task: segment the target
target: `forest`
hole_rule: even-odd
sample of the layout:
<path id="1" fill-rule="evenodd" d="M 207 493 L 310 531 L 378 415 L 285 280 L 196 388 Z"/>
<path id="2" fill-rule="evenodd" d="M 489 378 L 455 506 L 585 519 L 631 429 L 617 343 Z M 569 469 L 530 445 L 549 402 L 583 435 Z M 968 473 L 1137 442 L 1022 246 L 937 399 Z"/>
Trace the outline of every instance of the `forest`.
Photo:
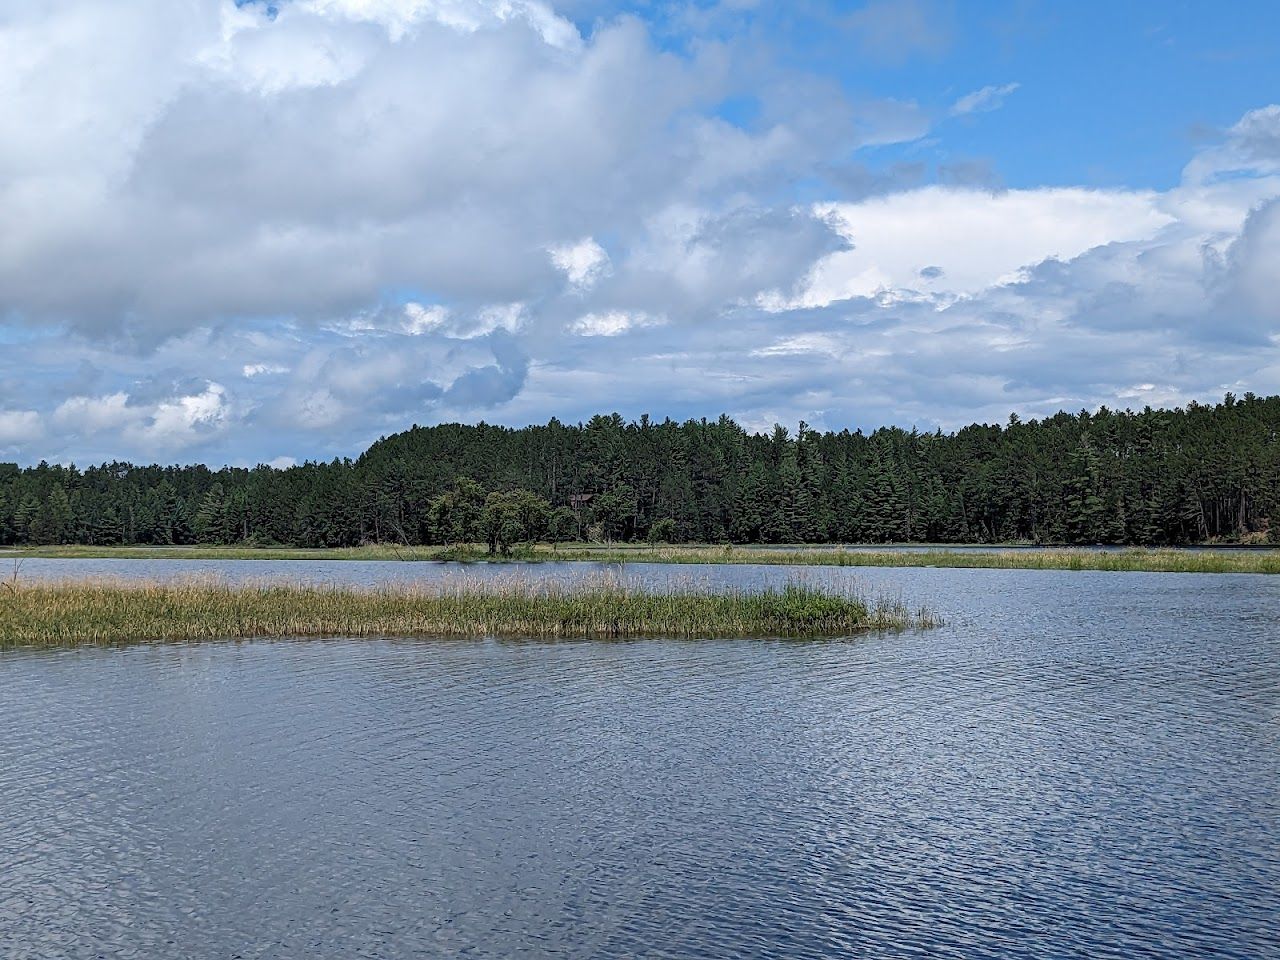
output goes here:
<path id="1" fill-rule="evenodd" d="M 277 544 L 335 548 L 370 543 L 431 544 L 486 543 L 496 553 L 533 540 L 772 543 L 1004 542 L 1153 545 L 1280 541 L 1280 397 L 1228 396 L 1219 404 L 1135 411 L 1096 410 L 997 425 L 975 424 L 950 433 L 884 428 L 870 432 L 775 428 L 768 435 L 748 432 L 727 416 L 682 422 L 602 415 L 572 426 L 560 421 L 517 429 L 487 424 L 420 426 L 380 439 L 358 458 L 306 463 L 285 469 L 109 464 L 92 467 L 0 464 L 0 544 Z"/>

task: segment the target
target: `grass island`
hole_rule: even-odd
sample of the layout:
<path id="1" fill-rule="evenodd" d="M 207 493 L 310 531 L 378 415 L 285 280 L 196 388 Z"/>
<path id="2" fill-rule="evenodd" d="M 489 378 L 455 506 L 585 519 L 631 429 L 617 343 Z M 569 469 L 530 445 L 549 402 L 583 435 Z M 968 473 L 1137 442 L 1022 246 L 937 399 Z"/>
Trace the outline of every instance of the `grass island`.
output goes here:
<path id="1" fill-rule="evenodd" d="M 935 626 L 939 621 L 931 612 L 886 599 L 870 600 L 849 592 L 794 582 L 779 587 L 716 591 L 689 584 L 658 590 L 628 585 L 614 578 L 601 577 L 573 585 L 516 578 L 487 581 L 474 580 L 364 589 L 273 584 L 239 585 L 200 579 L 167 583 L 101 580 L 5 584 L 0 591 L 0 647 L 15 647 L 287 637 L 411 637 L 611 638 L 818 637 Z"/>

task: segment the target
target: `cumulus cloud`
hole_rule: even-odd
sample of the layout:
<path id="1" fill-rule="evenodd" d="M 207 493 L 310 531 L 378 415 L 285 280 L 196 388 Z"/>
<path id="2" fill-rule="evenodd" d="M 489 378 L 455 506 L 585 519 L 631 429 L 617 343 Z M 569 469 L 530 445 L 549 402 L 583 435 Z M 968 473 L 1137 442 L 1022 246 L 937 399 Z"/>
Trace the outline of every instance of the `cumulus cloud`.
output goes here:
<path id="1" fill-rule="evenodd" d="M 18 459 L 195 458 L 238 462 L 352 454 L 380 434 L 432 420 L 576 418 L 607 408 L 681 416 L 729 412 L 754 425 L 776 417 L 834 426 L 966 420 L 1110 402 L 1176 402 L 1232 389 L 1280 389 L 1274 285 L 1280 244 L 1280 106 L 1260 107 L 1189 158 L 1180 183 L 1171 189 L 997 188 L 993 166 L 945 154 L 939 167 L 918 160 L 952 123 L 931 131 L 932 118 L 993 110 L 1017 85 L 991 85 L 931 108 L 908 98 L 863 98 L 736 43 L 724 17 L 713 44 L 660 44 L 637 17 L 603 18 L 585 35 L 554 4 L 532 0 L 299 0 L 265 3 L 56 0 L 13 7 L 0 30 L 0 452 Z M 878 59 L 940 53 L 951 41 L 945 3 L 865 3 L 843 25 Z M 913 150 L 885 168 L 867 148 L 907 142 Z M 728 120 L 733 97 L 751 102 L 750 120 Z"/>
<path id="2" fill-rule="evenodd" d="M 1258 126 L 1270 111 L 1258 111 L 1190 164 L 1184 182 L 1168 192 L 1066 189 L 990 192 L 933 186 L 825 208 L 850 246 L 819 258 L 807 284 L 794 297 L 766 299 L 764 312 L 736 309 L 655 343 L 648 333 L 644 350 L 610 378 L 609 389 L 623 409 L 645 410 L 655 381 L 666 383 L 667 406 L 692 413 L 709 408 L 731 409 L 749 423 L 768 423 L 771 417 L 835 427 L 892 422 L 953 427 L 976 419 L 1003 420 L 1011 409 L 1031 417 L 1100 404 L 1176 404 L 1219 397 L 1225 391 L 1280 389 L 1280 323 L 1271 294 L 1280 262 L 1280 185 Z M 578 367 L 536 368 L 524 401 L 542 412 L 594 379 Z M 1246 129 L 1252 166 L 1239 167 Z"/>
<path id="3" fill-rule="evenodd" d="M 600 25 L 588 41 L 544 4 L 511 0 L 297 0 L 274 7 L 203 0 L 180 12 L 155 0 L 107 10 L 89 0 L 57 0 L 16 10 L 0 29 L 0 92 L 5 98 L 0 217 L 23 228 L 0 239 L 0 308 L 30 323 L 61 323 L 87 335 L 152 344 L 202 325 L 284 315 L 313 325 L 370 311 L 390 289 L 418 291 L 462 314 L 552 294 L 557 270 L 567 278 L 569 296 L 591 286 L 612 269 L 597 235 L 619 236 L 621 257 L 656 223 L 699 217 L 709 225 L 728 215 L 737 195 L 801 173 L 820 160 L 819 137 L 895 138 L 896 117 L 856 124 L 837 99 L 748 131 L 714 114 L 730 83 L 723 56 L 713 52 L 680 58 L 657 49 L 640 22 L 625 18 Z"/>
<path id="4" fill-rule="evenodd" d="M 199 392 L 169 396 L 154 402 L 134 399 L 124 391 L 98 396 L 73 396 L 63 401 L 53 412 L 52 422 L 63 433 L 90 439 L 104 431 L 117 434 L 123 442 L 151 457 L 160 457 L 206 443 L 226 429 L 231 420 L 234 405 L 222 384 L 207 382 Z"/>
<path id="5" fill-rule="evenodd" d="M 1280 320 L 1280 299 L 1276 295 L 1280 269 L 1280 198 L 1267 201 L 1250 212 L 1238 237 L 1232 242 L 1223 259 L 1224 268 L 1219 281 L 1220 296 L 1228 310 L 1243 318 L 1259 318 L 1266 322 L 1259 327 L 1258 333 L 1275 333 Z"/>
<path id="6" fill-rule="evenodd" d="M 11 448 L 34 441 L 42 435 L 43 427 L 39 413 L 31 410 L 0 410 L 0 448 Z"/>
<path id="7" fill-rule="evenodd" d="M 554 265 L 563 272 L 572 287 L 580 290 L 589 288 L 602 276 L 609 271 L 610 261 L 608 254 L 592 237 L 586 237 L 576 243 L 554 246 L 549 249 L 549 254 Z"/>
<path id="8" fill-rule="evenodd" d="M 550 7 L 535 0 L 504 0 L 496 3 L 483 0 L 304 0 L 299 5 L 324 13 L 355 20 L 380 24 L 388 30 L 393 39 L 401 39 L 418 24 L 425 21 L 443 24 L 463 33 L 471 33 L 486 27 L 514 21 L 523 21 L 536 30 L 545 42 L 553 46 L 572 49 L 578 46 L 580 39 L 572 23 L 556 15 Z"/>
<path id="9" fill-rule="evenodd" d="M 52 419 L 54 424 L 61 429 L 87 434 L 117 429 L 127 426 L 135 426 L 145 418 L 145 411 L 138 407 L 129 406 L 129 395 L 122 391 L 97 397 L 77 396 L 68 398 L 55 409 Z"/>
<path id="10" fill-rule="evenodd" d="M 1149 238 L 1175 220 L 1161 209 L 1156 193 L 1059 188 L 995 192 L 932 186 L 848 204 L 821 205 L 818 213 L 832 220 L 849 243 L 849 249 L 833 253 L 817 264 L 799 302 L 813 307 L 841 299 L 922 288 L 953 294 L 970 294 L 1017 277 L 1019 271 L 1049 258 L 1070 259 L 1090 249 L 1110 243 Z"/>
<path id="11" fill-rule="evenodd" d="M 443 329 L 450 320 L 450 313 L 448 309 L 439 304 L 425 305 L 409 301 L 404 307 L 403 322 L 399 329 L 406 333 L 414 335 L 422 335 Z"/>
<path id="12" fill-rule="evenodd" d="M 216 434 L 227 427 L 231 411 L 230 401 L 224 388 L 219 384 L 210 382 L 200 393 L 171 398 L 156 405 L 143 421 L 126 431 L 126 439 L 132 432 L 135 443 L 161 450 L 180 450 L 197 443 L 211 434 Z"/>

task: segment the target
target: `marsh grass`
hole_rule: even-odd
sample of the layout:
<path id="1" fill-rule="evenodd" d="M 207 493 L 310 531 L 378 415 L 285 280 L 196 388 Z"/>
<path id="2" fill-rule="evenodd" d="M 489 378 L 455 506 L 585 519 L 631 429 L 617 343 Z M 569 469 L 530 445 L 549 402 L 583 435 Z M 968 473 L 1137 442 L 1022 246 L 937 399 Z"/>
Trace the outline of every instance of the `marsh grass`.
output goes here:
<path id="1" fill-rule="evenodd" d="M 935 567 L 1177 573 L 1280 573 L 1280 550 L 1203 550 L 1157 549 L 1094 550 L 1065 548 L 1032 550 L 949 550 L 893 551 L 853 550 L 840 548 L 783 550 L 746 547 L 699 546 L 615 551 L 580 549 L 573 556 L 563 555 L 562 559 L 593 559 L 601 561 L 682 564 L 715 563 L 855 567 Z"/>
<path id="2" fill-rule="evenodd" d="M 165 583 L 102 580 L 18 584 L 0 600 L 0 647 L 179 641 L 244 638 L 397 636 L 571 638 L 675 637 L 819 637 L 937 625 L 937 618 L 925 610 L 912 610 L 898 600 L 867 600 L 853 593 L 798 582 L 763 589 L 716 591 L 694 585 L 675 585 L 663 590 L 635 587 L 616 578 L 600 577 L 576 585 L 517 577 L 484 581 L 466 577 L 425 585 L 361 589 L 273 584 L 234 585 L 206 579 Z"/>
<path id="3" fill-rule="evenodd" d="M 1014 550 L 956 550 L 943 547 L 923 551 L 857 550 L 839 548 L 777 549 L 748 546 L 696 545 L 673 546 L 565 544 L 518 548 L 508 560 L 547 561 L 644 562 L 678 564 L 759 564 L 797 566 L 940 567 L 1175 573 L 1243 573 L 1280 574 L 1280 550 L 1201 550 L 1136 548 L 1110 551 L 1066 548 Z M 303 559 L 485 562 L 493 559 L 481 545 L 406 548 L 393 545 L 370 545 L 360 547 L 325 549 L 278 547 L 93 547 L 73 546 L 34 548 L 7 552 L 14 557 L 185 559 Z"/>

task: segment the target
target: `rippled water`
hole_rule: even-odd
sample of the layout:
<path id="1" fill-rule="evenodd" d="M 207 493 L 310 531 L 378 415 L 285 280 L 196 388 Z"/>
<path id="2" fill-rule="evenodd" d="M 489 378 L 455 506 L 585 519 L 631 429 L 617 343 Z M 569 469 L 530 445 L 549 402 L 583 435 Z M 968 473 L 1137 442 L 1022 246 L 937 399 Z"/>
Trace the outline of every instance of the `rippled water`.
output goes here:
<path id="1" fill-rule="evenodd" d="M 949 620 L 941 630 L 838 641 L 593 642 L 321 641 L 0 653 L 0 957 L 437 957 L 441 956 L 696 957 L 963 956 L 1280 957 L 1280 577 L 877 568 L 803 571 L 929 602 Z M 161 571 L 220 568 L 227 575 L 356 582 L 449 574 L 444 566 L 350 563 L 168 564 Z M 665 568 L 634 565 L 627 575 L 655 582 L 692 576 L 721 584 L 785 579 L 798 571 L 764 567 Z M 158 569 L 122 561 L 61 561 L 50 571 L 29 560 L 23 576 L 81 574 L 87 564 L 154 577 Z M 592 569 L 578 564 L 525 572 L 570 577 Z"/>

